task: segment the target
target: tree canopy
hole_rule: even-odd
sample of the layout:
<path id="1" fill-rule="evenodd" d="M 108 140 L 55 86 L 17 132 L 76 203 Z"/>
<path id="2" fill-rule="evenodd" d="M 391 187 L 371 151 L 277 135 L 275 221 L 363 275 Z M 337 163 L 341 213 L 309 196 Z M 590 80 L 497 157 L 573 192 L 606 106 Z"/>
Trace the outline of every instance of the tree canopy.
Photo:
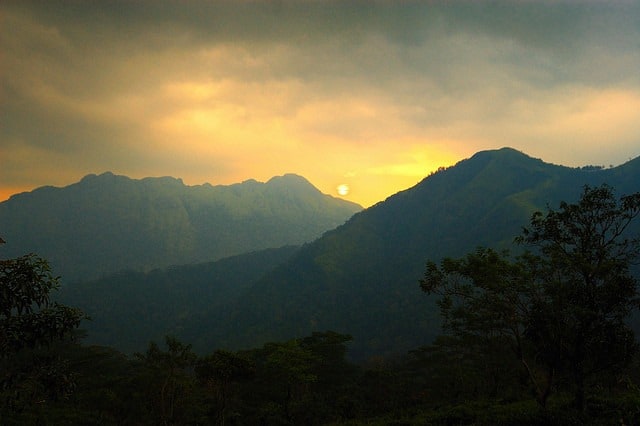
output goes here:
<path id="1" fill-rule="evenodd" d="M 29 254 L 14 259 L 0 260 L 0 412 L 9 409 L 13 410 L 32 403 L 34 399 L 44 400 L 58 397 L 66 392 L 73 384 L 62 362 L 46 351 L 49 346 L 67 339 L 79 325 L 84 316 L 80 310 L 62 305 L 51 300 L 51 292 L 58 288 L 58 278 L 52 275 L 47 261 L 33 254 Z"/>
<path id="2" fill-rule="evenodd" d="M 460 337 L 473 336 L 490 341 L 503 338 L 520 360 L 536 390 L 538 402 L 543 406 L 560 377 L 572 387 L 576 408 L 583 411 L 587 379 L 602 371 L 613 371 L 629 362 L 637 347 L 633 333 L 626 321 L 632 310 L 638 307 L 637 280 L 630 271 L 630 266 L 640 257 L 640 239 L 627 234 L 628 226 L 640 213 L 640 192 L 617 199 L 611 186 L 586 187 L 578 204 L 562 202 L 557 210 L 534 213 L 529 224 L 515 240 L 528 250 L 515 257 L 487 248 L 480 248 L 460 259 L 443 259 L 439 265 L 429 260 L 420 285 L 424 291 L 442 296 L 439 303 L 448 331 Z"/>

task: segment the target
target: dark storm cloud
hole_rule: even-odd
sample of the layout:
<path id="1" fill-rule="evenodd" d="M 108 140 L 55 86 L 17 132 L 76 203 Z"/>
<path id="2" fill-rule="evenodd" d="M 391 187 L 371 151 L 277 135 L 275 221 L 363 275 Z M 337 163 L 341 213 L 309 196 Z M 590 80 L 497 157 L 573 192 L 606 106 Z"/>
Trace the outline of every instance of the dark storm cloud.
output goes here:
<path id="1" fill-rule="evenodd" d="M 28 155 L 43 175 L 48 163 L 64 163 L 69 175 L 115 168 L 131 173 L 155 173 L 183 175 L 196 169 L 206 176 L 207 167 L 225 172 L 244 163 L 231 152 L 233 144 L 243 155 L 261 149 L 301 149 L 349 152 L 367 146 L 372 160 L 412 157 L 418 143 L 450 147 L 459 156 L 481 149 L 509 145 L 555 162 L 583 161 L 602 154 L 603 135 L 611 133 L 607 143 L 611 164 L 627 159 L 638 143 L 637 106 L 640 96 L 640 2 L 579 1 L 464 1 L 460 2 L 366 1 L 127 1 L 86 0 L 50 1 L 6 0 L 0 4 L 1 98 L 2 123 L 0 153 L 5 159 L 0 180 L 15 184 L 35 174 L 24 170 Z M 360 168 L 400 170 L 402 163 L 386 167 L 374 163 Z M 582 157 L 574 155 L 570 140 L 580 140 Z M 340 165 L 349 161 L 335 157 Z"/>
<path id="2" fill-rule="evenodd" d="M 66 51 L 35 46 L 30 51 L 59 56 L 59 61 L 87 72 L 100 81 L 108 80 L 109 64 L 146 51 L 152 52 L 186 49 L 192 50 L 226 43 L 271 49 L 280 44 L 293 49 L 289 61 L 260 70 L 262 78 L 290 76 L 307 79 L 336 79 L 343 73 L 357 73 L 358 78 L 377 84 L 393 83 L 394 75 L 409 72 L 450 89 L 457 87 L 463 80 L 481 80 L 485 76 L 474 74 L 474 65 L 483 61 L 504 64 L 529 84 L 548 85 L 580 80 L 588 84 L 606 84 L 624 78 L 637 83 L 638 76 L 628 67 L 638 64 L 638 41 L 640 37 L 640 5 L 632 2 L 415 2 L 330 1 L 93 1 L 60 2 L 10 2 L 10 7 L 18 7 L 43 24 L 55 28 L 69 44 Z M 393 58 L 376 55 L 375 39 L 390 44 L 395 50 Z M 469 43 L 468 51 L 456 43 Z M 84 87 L 81 80 L 77 87 Z"/>

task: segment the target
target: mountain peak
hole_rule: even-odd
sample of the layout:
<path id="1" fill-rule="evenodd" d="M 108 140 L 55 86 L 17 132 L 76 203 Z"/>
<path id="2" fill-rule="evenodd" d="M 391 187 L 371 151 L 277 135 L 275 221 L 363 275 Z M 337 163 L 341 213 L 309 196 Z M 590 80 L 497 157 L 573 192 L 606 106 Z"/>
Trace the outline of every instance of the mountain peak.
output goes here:
<path id="1" fill-rule="evenodd" d="M 537 162 L 541 161 L 530 156 L 520 151 L 510 147 L 503 147 L 503 148 L 491 150 L 487 150 L 478 152 L 467 160 L 485 160 L 489 161 L 493 160 L 502 161 L 506 161 L 511 162 L 516 161 L 520 162 L 523 161 L 532 160 Z"/>
<path id="2" fill-rule="evenodd" d="M 275 176 L 270 179 L 265 183 L 269 184 L 301 184 L 313 186 L 307 179 L 302 176 L 292 173 L 287 173 L 281 176 Z"/>
<path id="3" fill-rule="evenodd" d="M 267 187 L 269 187 L 280 190 L 285 190 L 297 192 L 303 191 L 321 194 L 321 191 L 318 189 L 305 178 L 299 175 L 290 173 L 280 176 L 274 176 L 266 182 Z"/>
<path id="4" fill-rule="evenodd" d="M 111 179 L 115 177 L 117 175 L 114 175 L 111 171 L 107 171 L 100 174 L 97 174 L 93 173 L 85 175 L 80 181 L 81 182 L 88 182 L 100 179 L 104 180 L 107 179 Z"/>
<path id="5" fill-rule="evenodd" d="M 518 235 L 533 213 L 564 200 L 573 203 L 585 184 L 596 185 L 606 181 L 625 195 L 638 190 L 638 170 L 630 166 L 615 173 L 586 173 L 580 169 L 549 164 L 510 148 L 481 152 L 446 169 L 435 173 L 415 186 L 355 215 L 344 225 L 324 234 L 321 238 L 303 247 L 288 261 L 261 279 L 236 305 L 229 327 L 219 333 L 239 347 L 246 347 L 267 336 L 271 341 L 303 335 L 318 329 L 344 330 L 355 337 L 349 352 L 355 359 L 367 359 L 374 355 L 398 354 L 429 342 L 441 332 L 434 300 L 421 295 L 417 283 L 424 270 L 425 261 L 461 256 L 480 246 L 511 250 L 514 236 Z"/>
<path id="6" fill-rule="evenodd" d="M 251 180 L 241 184 L 213 186 L 187 186 L 179 179 L 171 177 L 152 177 L 137 179 L 106 172 L 87 175 L 78 182 L 61 188 L 44 187 L 0 203 L 0 222 L 3 226 L 3 238 L 17 243 L 2 249 L 9 257 L 27 252 L 36 252 L 50 260 L 57 273 L 68 279 L 95 277 L 122 269 L 146 269 L 165 266 L 169 263 L 184 263 L 212 260 L 249 251 L 286 245 L 298 245 L 313 240 L 323 233 L 340 225 L 363 208 L 350 202 L 323 195 L 303 177 L 291 174 L 274 178 L 267 184 Z"/>

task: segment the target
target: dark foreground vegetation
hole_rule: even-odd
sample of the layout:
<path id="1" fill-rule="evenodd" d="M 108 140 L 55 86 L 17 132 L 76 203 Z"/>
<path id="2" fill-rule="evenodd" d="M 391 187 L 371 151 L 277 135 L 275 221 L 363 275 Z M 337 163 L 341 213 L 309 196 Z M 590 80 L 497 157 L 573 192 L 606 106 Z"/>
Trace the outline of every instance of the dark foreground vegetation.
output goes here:
<path id="1" fill-rule="evenodd" d="M 107 347 L 81 345 L 77 328 L 83 316 L 81 311 L 51 302 L 49 295 L 58 286 L 45 261 L 32 255 L 0 262 L 0 424 L 233 425 L 396 424 L 496 425 L 640 424 L 640 356 L 630 320 L 638 305 L 637 279 L 633 269 L 640 258 L 640 240 L 627 234 L 628 224 L 640 214 L 640 194 L 616 199 L 610 187 L 586 188 L 578 204 L 561 204 L 558 210 L 535 214 L 519 238 L 518 255 L 481 248 L 463 258 L 429 262 L 420 285 L 425 292 L 439 295 L 446 333 L 431 344 L 393 359 L 371 359 L 357 366 L 346 359 L 350 335 L 327 331 L 243 351 L 214 350 L 203 357 L 194 353 L 189 345 L 168 336 L 162 344 L 151 343 L 145 352 L 129 357 Z"/>
<path id="2" fill-rule="evenodd" d="M 56 346 L 28 361 L 33 368 L 30 374 L 2 389 L 2 425 L 291 425 L 338 424 L 407 425 L 582 424 L 638 424 L 640 420 L 640 367 L 637 362 L 613 374 L 596 377 L 589 381 L 585 412 L 574 409 L 569 383 L 560 381 L 544 410 L 537 403 L 526 376 L 508 351 L 488 362 L 485 354 L 472 354 L 472 346 L 461 347 L 445 340 L 395 360 L 380 360 L 357 366 L 344 360 L 345 336 L 330 331 L 287 342 L 270 343 L 260 348 L 238 352 L 218 351 L 200 358 L 185 345 L 169 338 L 161 347 L 153 345 L 143 354 L 129 358 L 109 348 L 68 344 Z"/>

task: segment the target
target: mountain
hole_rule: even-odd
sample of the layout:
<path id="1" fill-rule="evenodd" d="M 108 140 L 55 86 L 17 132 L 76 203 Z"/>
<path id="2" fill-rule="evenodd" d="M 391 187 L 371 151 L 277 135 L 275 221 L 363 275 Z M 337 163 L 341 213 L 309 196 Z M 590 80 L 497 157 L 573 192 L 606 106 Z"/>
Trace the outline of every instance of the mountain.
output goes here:
<path id="1" fill-rule="evenodd" d="M 231 314 L 225 321 L 203 322 L 197 325 L 207 329 L 211 347 L 252 347 L 264 342 L 306 335 L 315 330 L 332 330 L 352 334 L 351 356 L 357 359 L 404 352 L 430 342 L 441 330 L 438 312 L 433 299 L 421 292 L 418 285 L 427 259 L 438 261 L 447 256 L 461 256 L 481 245 L 497 248 L 510 248 L 514 238 L 529 221 L 532 213 L 550 206 L 556 208 L 560 201 L 577 202 L 585 183 L 593 186 L 606 183 L 614 187 L 618 196 L 640 191 L 640 158 L 619 167 L 607 169 L 595 167 L 571 168 L 548 164 L 509 148 L 482 152 L 449 168 L 431 175 L 415 186 L 353 216 L 348 222 L 311 243 L 305 245 L 287 262 L 265 275 L 236 301 Z M 635 222 L 635 230 L 640 233 L 640 224 Z"/>
<path id="2" fill-rule="evenodd" d="M 113 345 L 123 350 L 143 350 L 150 339 L 160 340 L 162 335 L 172 333 L 204 354 L 219 348 L 237 349 L 258 346 L 267 341 L 280 341 L 318 331 L 332 330 L 353 335 L 349 356 L 358 361 L 374 356 L 398 354 L 430 342 L 442 331 L 435 300 L 420 291 L 418 281 L 423 275 L 426 259 L 437 261 L 446 256 L 461 256 L 481 245 L 497 248 L 512 248 L 513 239 L 529 221 L 534 211 L 558 206 L 560 201 L 577 202 L 585 183 L 593 186 L 608 183 L 621 195 L 640 191 L 640 157 L 616 168 L 571 168 L 549 164 L 509 148 L 481 152 L 453 166 L 430 175 L 417 185 L 355 215 L 345 223 L 295 250 L 243 256 L 204 265 L 189 265 L 144 273 L 123 273 L 87 283 L 76 283 L 68 294 L 63 287 L 64 302 L 85 309 L 93 318 L 94 325 L 87 325 L 92 342 Z M 635 231 L 640 233 L 640 223 L 635 223 Z"/>
<path id="3" fill-rule="evenodd" d="M 79 182 L 62 188 L 44 187 L 14 196 L 0 204 L 0 235 L 8 242 L 0 247 L 0 257 L 6 258 L 34 252 L 49 260 L 55 271 L 67 281 L 92 279 L 125 269 L 147 270 L 170 265 L 210 261 L 242 253 L 268 248 L 300 244 L 316 239 L 324 232 L 343 223 L 351 216 L 362 209 L 359 205 L 323 194 L 304 178 L 293 174 L 275 177 L 265 183 L 250 180 L 229 186 L 213 185 L 186 186 L 180 179 L 165 177 L 136 180 L 108 172 L 100 175 L 88 175 Z"/>
<path id="4" fill-rule="evenodd" d="M 92 319 L 83 323 L 82 328 L 87 331 L 86 343 L 112 346 L 129 353 L 144 351 L 149 341 L 161 342 L 166 335 L 180 336 L 185 342 L 194 343 L 197 348 L 204 352 L 207 348 L 198 345 L 202 329 L 193 326 L 203 319 L 226 316 L 229 301 L 235 300 L 263 275 L 288 259 L 299 248 L 293 245 L 279 248 L 267 249 L 235 256 L 212 262 L 156 269 L 148 272 L 132 271 L 122 271 L 112 275 L 88 282 L 76 282 L 65 285 L 55 295 L 58 301 L 70 306 L 80 307 Z"/>

